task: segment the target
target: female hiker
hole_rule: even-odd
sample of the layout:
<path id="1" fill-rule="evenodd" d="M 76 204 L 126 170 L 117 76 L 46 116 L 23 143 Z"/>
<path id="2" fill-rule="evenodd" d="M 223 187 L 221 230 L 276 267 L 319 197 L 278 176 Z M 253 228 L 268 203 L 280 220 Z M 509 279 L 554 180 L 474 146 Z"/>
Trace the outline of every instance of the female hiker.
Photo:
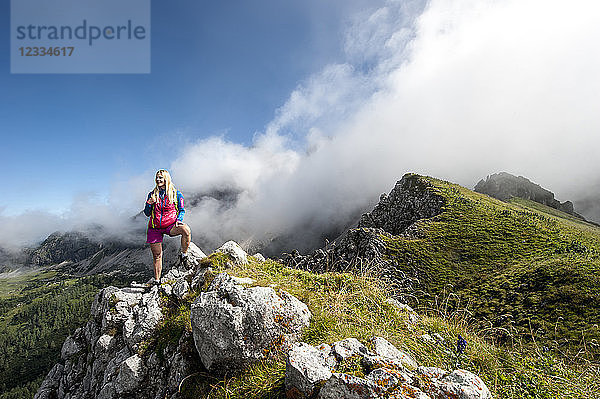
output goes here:
<path id="1" fill-rule="evenodd" d="M 187 252 L 191 239 L 191 230 L 187 224 L 183 223 L 183 219 L 185 212 L 183 195 L 173 186 L 169 172 L 167 170 L 161 169 L 156 172 L 155 178 L 156 186 L 148 195 L 144 210 L 144 214 L 150 217 L 147 232 L 147 243 L 149 243 L 153 257 L 154 275 L 154 279 L 149 282 L 152 284 L 160 284 L 160 280 L 162 268 L 162 243 L 164 234 L 171 236 L 181 235 L 181 253 L 179 259 L 180 263 L 187 266 L 188 261 Z"/>

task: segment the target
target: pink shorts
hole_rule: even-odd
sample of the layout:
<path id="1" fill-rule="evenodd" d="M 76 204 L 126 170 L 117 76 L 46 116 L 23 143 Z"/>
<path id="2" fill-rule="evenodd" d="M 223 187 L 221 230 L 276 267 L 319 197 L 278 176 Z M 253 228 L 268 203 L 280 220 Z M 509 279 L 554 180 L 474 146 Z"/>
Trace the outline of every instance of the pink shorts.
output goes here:
<path id="1" fill-rule="evenodd" d="M 163 239 L 163 235 L 166 234 L 170 236 L 169 231 L 174 227 L 176 223 L 174 223 L 164 228 L 152 228 L 148 227 L 147 232 L 147 243 L 162 243 Z"/>

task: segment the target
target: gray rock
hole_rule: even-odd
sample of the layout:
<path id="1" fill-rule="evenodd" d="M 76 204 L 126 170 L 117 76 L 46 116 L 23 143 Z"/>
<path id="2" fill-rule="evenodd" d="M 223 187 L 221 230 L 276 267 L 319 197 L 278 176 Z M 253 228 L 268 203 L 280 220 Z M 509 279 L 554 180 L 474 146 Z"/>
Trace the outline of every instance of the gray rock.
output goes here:
<path id="1" fill-rule="evenodd" d="M 121 394 L 135 391 L 143 380 L 145 376 L 145 368 L 142 359 L 136 354 L 123 361 L 119 367 L 118 374 L 116 378 L 115 389 L 118 394 Z"/>
<path id="2" fill-rule="evenodd" d="M 405 312 L 408 313 L 408 318 L 409 322 L 414 324 L 418 322 L 419 318 L 418 314 L 408 305 L 401 302 L 393 298 L 387 298 L 386 302 L 400 310 Z"/>
<path id="3" fill-rule="evenodd" d="M 413 384 L 413 380 L 411 376 L 406 372 L 401 371 L 389 368 L 378 368 L 369 373 L 366 378 L 371 381 L 381 386 L 386 389 L 391 388 L 401 383 Z"/>
<path id="4" fill-rule="evenodd" d="M 66 341 L 61 352 L 61 362 L 54 367 L 43 382 L 36 396 L 40 399 L 44 398 L 71 399 L 103 398 L 109 399 L 139 397 L 144 398 L 176 398 L 179 384 L 184 377 L 193 373 L 191 367 L 198 363 L 197 354 L 190 334 L 184 334 L 178 343 L 168 344 L 162 351 L 163 357 L 157 356 L 152 349 L 138 352 L 141 344 L 149 341 L 156 334 L 156 328 L 162 317 L 160 306 L 160 297 L 165 291 L 159 292 L 159 287 L 152 287 L 149 292 L 143 289 L 127 287 L 120 289 L 113 287 L 107 287 L 99 292 L 94 299 L 91 309 L 91 317 L 85 327 L 76 330 Z M 179 270 L 171 268 L 173 287 L 179 283 L 184 287 L 183 282 L 195 275 L 197 270 Z"/>
<path id="5" fill-rule="evenodd" d="M 178 280 L 173 287 L 173 293 L 177 298 L 182 299 L 184 296 L 188 294 L 190 288 L 188 282 L 182 279 L 183 280 Z"/>
<path id="6" fill-rule="evenodd" d="M 188 259 L 190 263 L 190 267 L 194 268 L 198 266 L 200 260 L 201 260 L 207 257 L 205 253 L 198 247 L 192 242 L 191 241 L 187 252 L 189 257 Z"/>
<path id="7" fill-rule="evenodd" d="M 191 319 L 194 341 L 203 364 L 208 370 L 239 368 L 263 357 L 265 353 L 283 344 L 290 344 L 296 340 L 302 329 L 308 325 L 311 315 L 306 305 L 285 291 L 281 291 L 280 296 L 270 287 L 258 287 L 246 288 L 237 284 L 226 272 L 216 276 L 207 292 L 202 292 L 191 308 Z"/>
<path id="8" fill-rule="evenodd" d="M 416 374 L 424 377 L 429 380 L 432 379 L 440 379 L 444 377 L 444 376 L 448 374 L 448 372 L 440 368 L 436 367 L 429 367 L 419 366 L 415 371 Z"/>
<path id="9" fill-rule="evenodd" d="M 458 369 L 440 379 L 432 379 L 430 385 L 423 387 L 423 390 L 437 398 L 444 399 L 492 399 L 491 393 L 485 384 L 480 378 L 469 371 Z"/>
<path id="10" fill-rule="evenodd" d="M 123 336 L 129 347 L 133 351 L 137 350 L 139 343 L 150 338 L 159 322 L 163 317 L 159 301 L 160 300 L 157 287 L 153 287 L 149 293 L 143 295 L 140 301 L 132 308 L 128 318 L 123 325 Z"/>
<path id="11" fill-rule="evenodd" d="M 261 253 L 257 253 L 252 256 L 259 262 L 261 262 L 261 263 L 266 261 L 266 259 Z"/>
<path id="12" fill-rule="evenodd" d="M 54 397 L 54 393 L 60 384 L 60 380 L 63 374 L 64 366 L 60 364 L 56 364 L 50 371 L 38 390 L 33 399 L 49 399 Z"/>
<path id="13" fill-rule="evenodd" d="M 247 264 L 248 262 L 247 258 L 247 254 L 236 242 L 232 241 L 228 241 L 215 251 L 220 252 L 229 255 L 233 260 L 237 264 Z"/>
<path id="14" fill-rule="evenodd" d="M 332 375 L 332 370 L 337 362 L 331 353 L 331 348 L 325 344 L 317 348 L 305 343 L 296 343 L 288 353 L 286 364 L 285 383 L 287 396 L 296 399 L 310 398 L 318 388 L 318 384 L 329 379 Z"/>
<path id="15" fill-rule="evenodd" d="M 384 359 L 389 360 L 396 361 L 400 363 L 404 366 L 409 368 L 414 369 L 418 367 L 418 365 L 414 359 L 407 353 L 399 350 L 385 339 L 381 337 L 374 337 L 372 341 L 376 354 L 380 356 Z"/>
<path id="16" fill-rule="evenodd" d="M 419 336 L 419 339 L 426 343 L 430 344 L 434 344 L 437 342 L 430 336 L 432 335 L 426 334 L 421 334 L 423 335 Z"/>
<path id="17" fill-rule="evenodd" d="M 384 391 L 382 387 L 369 380 L 346 374 L 338 373 L 334 373 L 327 381 L 319 391 L 318 398 L 323 399 L 364 399 L 381 398 Z"/>
<path id="18" fill-rule="evenodd" d="M 255 283 L 255 280 L 251 278 L 245 277 L 246 278 L 231 276 L 235 284 L 242 285 L 251 285 Z"/>
<path id="19" fill-rule="evenodd" d="M 343 340 L 336 342 L 332 345 L 332 350 L 338 361 L 341 361 L 353 356 L 359 355 L 361 356 L 368 355 L 369 353 L 368 349 L 359 341 L 355 338 L 347 338 Z"/>
<path id="20" fill-rule="evenodd" d="M 418 233 L 419 229 L 413 226 L 421 220 L 433 217 L 441 213 L 446 200 L 434 191 L 432 184 L 422 177 L 414 174 L 406 174 L 396 184 L 389 194 L 382 194 L 379 202 L 371 212 L 362 215 L 356 228 L 349 229 L 324 248 L 316 250 L 312 255 L 302 256 L 297 253 L 290 254 L 283 262 L 291 267 L 314 271 L 346 270 L 359 268 L 365 264 L 370 264 L 381 268 L 386 276 L 393 277 L 404 290 L 411 291 L 417 276 L 408 276 L 397 268 L 389 258 L 389 248 L 382 237 L 392 238 L 398 235 L 411 236 Z"/>
<path id="21" fill-rule="evenodd" d="M 190 287 L 191 290 L 200 291 L 202 288 L 206 280 L 205 275 L 206 277 L 206 273 L 211 269 L 207 268 L 199 268 L 195 273 L 192 279 L 192 281 Z"/>
<path id="22" fill-rule="evenodd" d="M 438 333 L 434 333 L 433 335 L 433 339 L 434 337 L 438 343 L 442 343 L 446 340 Z"/>
<path id="23" fill-rule="evenodd" d="M 109 383 L 105 385 L 104 385 L 97 396 L 96 399 L 112 399 L 116 397 L 117 395 L 115 388 L 113 383 Z"/>
<path id="24" fill-rule="evenodd" d="M 61 359 L 66 360 L 70 358 L 74 355 L 82 351 L 84 346 L 80 343 L 72 336 L 68 336 L 63 344 L 61 351 Z M 76 330 L 75 335 L 78 331 Z"/>

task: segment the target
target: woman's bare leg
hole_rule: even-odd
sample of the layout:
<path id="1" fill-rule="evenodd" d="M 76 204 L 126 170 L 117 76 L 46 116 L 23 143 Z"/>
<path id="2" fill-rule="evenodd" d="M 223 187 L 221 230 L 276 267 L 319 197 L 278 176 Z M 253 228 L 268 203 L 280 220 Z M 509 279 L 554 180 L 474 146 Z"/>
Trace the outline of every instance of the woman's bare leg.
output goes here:
<path id="1" fill-rule="evenodd" d="M 153 256 L 154 276 L 157 281 L 159 281 L 161 276 L 162 268 L 162 243 L 151 243 L 150 248 Z"/>
<path id="2" fill-rule="evenodd" d="M 174 226 L 169 233 L 170 236 L 174 236 L 181 235 L 181 252 L 186 253 L 189 247 L 191 240 L 191 230 L 187 224 L 183 224 L 178 226 Z"/>

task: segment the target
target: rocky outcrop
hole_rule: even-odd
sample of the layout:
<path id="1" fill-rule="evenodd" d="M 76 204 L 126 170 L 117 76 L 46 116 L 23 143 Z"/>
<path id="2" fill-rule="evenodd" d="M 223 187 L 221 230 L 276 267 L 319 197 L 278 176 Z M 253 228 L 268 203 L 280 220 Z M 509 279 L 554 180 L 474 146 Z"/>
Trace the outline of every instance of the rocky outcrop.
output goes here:
<path id="1" fill-rule="evenodd" d="M 474 191 L 485 194 L 503 201 L 507 201 L 514 197 L 521 198 L 534 201 L 579 218 L 585 221 L 585 218 L 574 211 L 573 203 L 570 201 L 561 202 L 555 199 L 554 194 L 550 191 L 522 176 L 517 176 L 504 172 L 500 172 L 486 177 L 478 182 L 474 188 Z"/>
<path id="2" fill-rule="evenodd" d="M 192 304 L 191 313 L 194 341 L 202 362 L 208 370 L 224 370 L 243 367 L 254 361 L 262 358 L 270 351 L 288 346 L 296 340 L 304 327 L 308 326 L 311 314 L 306 305 L 285 291 L 276 292 L 272 287 L 257 287 L 247 288 L 242 285 L 243 281 L 237 280 L 223 272 L 215 278 L 206 292 L 202 292 L 197 300 Z"/>
<path id="3" fill-rule="evenodd" d="M 205 272 L 199 261 L 205 255 L 192 243 L 190 253 L 193 258 L 194 267 L 187 269 L 172 268 L 164 277 L 164 284 L 146 288 L 138 283 L 126 288 L 106 287 L 98 293 L 91 307 L 91 318 L 84 327 L 78 329 L 65 340 L 61 353 L 61 362 L 55 365 L 46 378 L 35 396 L 36 399 L 49 398 L 134 398 L 177 397 L 178 386 L 182 379 L 198 368 L 199 361 L 190 332 L 184 332 L 176 342 L 168 342 L 159 350 L 148 350 L 149 346 L 156 345 L 156 333 L 164 318 L 163 309 L 164 302 L 175 296 L 179 299 L 188 293 L 191 282 L 195 280 L 197 285 L 202 285 Z"/>
<path id="4" fill-rule="evenodd" d="M 204 253 L 192 243 L 188 252 L 189 259 L 186 266 L 174 266 L 164 275 L 160 285 L 133 284 L 126 288 L 106 287 L 98 293 L 91 307 L 91 318 L 84 327 L 79 328 L 65 340 L 61 353 L 61 361 L 52 368 L 36 394 L 35 399 L 66 398 L 72 399 L 95 398 L 107 399 L 126 398 L 179 398 L 179 386 L 185 377 L 200 371 L 216 373 L 243 367 L 269 354 L 271 350 L 283 350 L 293 344 L 310 319 L 310 313 L 306 305 L 285 291 L 276 291 L 269 287 L 244 287 L 254 282 L 250 279 L 239 278 L 223 273 L 216 275 L 207 290 L 199 292 L 207 283 L 206 279 L 214 274 L 209 269 L 210 262 L 203 262 Z M 199 296 L 191 308 L 191 331 L 185 330 L 174 337 L 166 320 L 170 309 L 178 309 L 185 304 L 189 307 L 191 293 Z M 233 263 L 241 255 L 238 251 L 229 255 Z M 227 247 L 240 247 L 232 242 Z"/>
<path id="5" fill-rule="evenodd" d="M 492 399 L 491 393 L 482 380 L 471 372 L 459 369 L 451 372 L 432 367 L 419 367 L 415 361 L 409 354 L 398 349 L 382 337 L 373 337 L 371 350 L 354 338 L 348 338 L 330 345 L 324 344 L 314 347 L 305 343 L 296 343 L 287 356 L 285 383 L 287 397 L 291 399 L 305 399 L 310 398 L 333 399 L 409 398 L 432 399 Z M 353 358 L 358 359 L 363 368 L 350 375 L 339 371 L 345 362 Z"/>
<path id="6" fill-rule="evenodd" d="M 382 194 L 379 202 L 372 211 L 362 215 L 356 228 L 349 229 L 334 241 L 324 248 L 316 250 L 313 254 L 306 256 L 293 252 L 281 261 L 289 266 L 314 271 L 343 271 L 361 268 L 366 265 L 379 267 L 383 269 L 394 267 L 386 260 L 387 248 L 384 238 L 391 238 L 400 235 L 416 238 L 419 234 L 417 223 L 420 220 L 433 217 L 440 214 L 445 203 L 444 198 L 433 190 L 433 186 L 426 180 L 420 176 L 413 174 L 406 174 L 395 186 L 389 194 Z"/>

